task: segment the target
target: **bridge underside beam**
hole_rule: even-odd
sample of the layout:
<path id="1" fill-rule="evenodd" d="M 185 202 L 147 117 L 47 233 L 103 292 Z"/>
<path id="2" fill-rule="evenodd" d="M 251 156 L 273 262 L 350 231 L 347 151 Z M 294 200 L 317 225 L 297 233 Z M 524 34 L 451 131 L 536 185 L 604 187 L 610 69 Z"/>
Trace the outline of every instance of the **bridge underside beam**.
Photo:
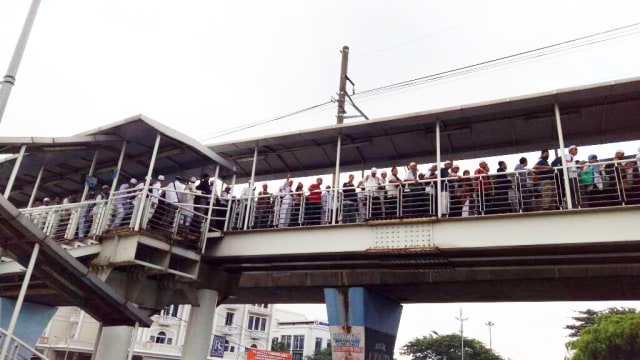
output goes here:
<path id="1" fill-rule="evenodd" d="M 247 273 L 241 276 L 240 283 L 236 293 L 227 302 L 249 303 L 268 298 L 275 303 L 323 303 L 323 288 L 328 287 L 345 287 L 362 286 L 402 303 L 484 302 L 558 301 L 631 300 L 640 300 L 640 265 L 622 265 L 620 266 L 588 266 L 540 267 L 501 269 L 459 269 L 447 271 L 379 271 L 285 272 Z"/>

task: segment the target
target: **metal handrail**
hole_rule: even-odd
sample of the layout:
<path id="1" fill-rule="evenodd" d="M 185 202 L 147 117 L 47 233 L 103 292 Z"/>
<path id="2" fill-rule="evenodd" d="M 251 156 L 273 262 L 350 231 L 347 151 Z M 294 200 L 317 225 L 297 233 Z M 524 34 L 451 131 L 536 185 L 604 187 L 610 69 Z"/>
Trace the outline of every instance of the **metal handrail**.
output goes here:
<path id="1" fill-rule="evenodd" d="M 8 333 L 4 330 L 5 329 L 0 328 L 0 334 L 1 332 L 4 336 L 3 337 L 3 341 L 10 341 L 12 340 L 32 353 L 32 355 L 36 356 L 43 360 L 51 360 L 18 338 L 14 335 L 11 336 L 7 338 Z M 10 357 L 6 359 L 8 360 L 11 358 Z"/>

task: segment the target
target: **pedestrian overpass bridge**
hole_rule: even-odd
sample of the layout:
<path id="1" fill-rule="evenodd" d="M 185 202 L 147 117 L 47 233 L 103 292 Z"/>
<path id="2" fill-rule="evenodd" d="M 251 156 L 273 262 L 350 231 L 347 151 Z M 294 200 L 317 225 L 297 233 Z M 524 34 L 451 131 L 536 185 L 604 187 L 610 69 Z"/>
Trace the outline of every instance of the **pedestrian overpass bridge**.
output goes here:
<path id="1" fill-rule="evenodd" d="M 335 299 L 324 289 L 366 288 L 379 303 L 498 301 L 628 300 L 639 298 L 640 231 L 634 222 L 640 213 L 638 171 L 627 159 L 602 162 L 603 169 L 610 164 L 610 173 L 603 175 L 601 192 L 587 191 L 560 174 L 568 174 L 572 164 L 553 170 L 552 209 L 539 209 L 539 196 L 526 186 L 536 176 L 527 172 L 509 173 L 510 188 L 499 189 L 502 179 L 490 174 L 484 179 L 493 191 L 470 187 L 467 204 L 451 197 L 449 180 L 438 177 L 416 182 L 416 187 L 399 191 L 396 198 L 376 199 L 378 189 L 363 189 L 356 208 L 349 208 L 338 180 L 328 194 L 328 212 L 305 206 L 306 196 L 301 196 L 297 211 L 282 227 L 283 196 L 274 196 L 264 224 L 259 221 L 259 195 L 250 195 L 221 201 L 221 183 L 278 179 L 293 171 L 296 176 L 326 174 L 332 157 L 336 180 L 341 172 L 409 160 L 425 162 L 494 155 L 506 151 L 531 151 L 541 147 L 564 148 L 564 136 L 579 146 L 601 142 L 633 140 L 639 125 L 627 119 L 640 111 L 640 89 L 637 78 L 576 89 L 315 130 L 306 132 L 206 147 L 141 115 L 112 125 L 68 138 L 0 138 L 5 153 L 19 154 L 0 163 L 0 174 L 6 175 L 5 196 L 11 203 L 2 200 L 0 296 L 51 306 L 72 305 L 82 307 L 104 324 L 96 358 L 126 358 L 126 351 L 113 355 L 113 342 L 129 343 L 133 324 L 149 324 L 143 316 L 170 304 L 194 304 L 183 359 L 200 358 L 208 349 L 213 310 L 218 303 L 330 303 L 337 309 L 359 303 L 344 292 Z M 196 203 L 168 203 L 153 195 L 151 179 L 161 174 L 172 180 L 175 175 L 206 173 L 212 174 L 213 193 L 198 194 Z M 35 199 L 81 193 L 74 203 L 34 207 Z M 96 184 L 111 184 L 111 197 L 103 200 L 88 200 L 89 188 Z M 143 186 L 115 191 L 116 185 L 147 176 Z M 91 298 L 68 296 L 69 289 L 79 294 L 91 288 Z M 417 141 L 427 144 L 426 149 L 406 145 Z M 94 305 L 101 304 L 110 311 L 96 312 Z M 165 186 L 165 192 L 185 193 Z M 333 326 L 339 316 L 329 313 Z M 152 220 L 160 213 L 162 221 Z"/>

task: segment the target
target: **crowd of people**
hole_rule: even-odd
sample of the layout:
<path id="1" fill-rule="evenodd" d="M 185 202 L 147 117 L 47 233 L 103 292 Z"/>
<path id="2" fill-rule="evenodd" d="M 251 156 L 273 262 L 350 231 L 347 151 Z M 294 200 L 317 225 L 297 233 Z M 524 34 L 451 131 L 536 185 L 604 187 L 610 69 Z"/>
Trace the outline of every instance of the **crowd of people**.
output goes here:
<path id="1" fill-rule="evenodd" d="M 113 193 L 108 185 L 97 186 L 88 192 L 83 206 L 78 208 L 77 228 L 73 236 L 84 238 L 102 230 L 131 227 L 134 214 L 139 214 L 138 206 L 146 206 L 142 228 L 171 231 L 176 224 L 178 229 L 194 234 L 200 234 L 205 219 L 211 214 L 212 228 L 223 229 L 227 218 L 230 230 L 276 227 L 281 228 L 293 226 L 360 222 L 371 220 L 429 216 L 460 217 L 490 214 L 552 210 L 567 208 L 606 206 L 640 203 L 640 155 L 627 158 L 622 150 L 616 151 L 613 158 L 600 162 L 595 154 L 589 155 L 586 160 L 578 160 L 578 147 L 570 145 L 564 157 L 565 165 L 561 156 L 550 162 L 549 151 L 543 149 L 534 165 L 530 166 L 527 158 L 522 157 L 510 173 L 505 161 L 498 161 L 496 171 L 492 173 L 487 161 L 481 160 L 473 173 L 448 160 L 439 170 L 436 164 L 429 166 L 427 172 L 421 172 L 415 162 L 410 163 L 401 177 L 397 166 L 388 170 L 372 168 L 357 184 L 353 174 L 334 192 L 330 185 L 323 186 L 322 176 L 306 188 L 301 181 L 294 188 L 294 180 L 289 174 L 275 193 L 270 193 L 266 182 L 257 194 L 250 182 L 238 198 L 232 195 L 230 186 L 223 186 L 219 195 L 212 189 L 212 180 L 206 172 L 200 178 L 175 176 L 169 183 L 162 174 L 149 180 L 148 194 L 143 194 L 145 182 L 131 178 L 119 185 L 118 190 Z M 58 196 L 52 201 L 47 197 L 33 207 L 70 204 L 83 200 L 81 194 L 75 194 L 62 199 Z M 102 211 L 111 197 L 112 207 L 108 213 L 108 221 L 101 222 Z M 69 213 L 59 212 L 60 222 L 71 217 Z M 41 216 L 33 220 L 40 225 L 48 220 Z M 105 229 L 98 229 L 98 224 L 105 224 Z"/>
<path id="2" fill-rule="evenodd" d="M 193 177 L 186 179 L 176 175 L 173 181 L 166 182 L 165 176 L 161 175 L 150 179 L 148 191 L 144 193 L 145 182 L 131 178 L 119 185 L 117 191 L 111 191 L 110 185 L 98 185 L 88 191 L 84 200 L 81 194 L 74 194 L 62 199 L 57 196 L 53 202 L 47 196 L 41 201 L 35 202 L 30 215 L 38 227 L 44 229 L 45 224 L 50 235 L 68 239 L 91 237 L 104 230 L 126 229 L 132 227 L 140 206 L 146 206 L 142 219 L 142 228 L 151 230 L 174 231 L 174 224 L 180 232 L 196 236 L 200 233 L 205 219 L 209 216 L 212 196 L 212 180 L 206 172 L 200 179 Z M 222 230 L 225 215 L 222 209 L 226 209 L 230 187 L 226 187 L 219 196 L 215 196 L 211 212 L 212 224 Z M 51 211 L 41 212 L 41 207 L 49 207 L 55 205 L 70 205 L 53 208 Z M 111 200 L 109 211 L 104 211 Z M 76 216 L 76 221 L 72 222 L 72 216 Z M 69 231 L 70 225 L 74 225 L 74 229 Z M 106 216 L 105 222 L 100 220 Z"/>
<path id="3" fill-rule="evenodd" d="M 276 193 L 269 193 L 267 184 L 262 184 L 262 190 L 255 195 L 250 183 L 233 207 L 232 229 L 242 229 L 246 218 L 249 222 L 245 228 L 284 227 L 333 223 L 334 216 L 336 223 L 352 223 L 370 220 L 428 216 L 461 217 L 490 214 L 552 210 L 564 208 L 593 207 L 640 203 L 640 155 L 626 158 L 623 150 L 616 151 L 613 158 L 600 163 L 596 154 L 589 155 L 586 160 L 578 160 L 578 146 L 570 146 L 565 155 L 567 175 L 565 179 L 561 155 L 551 162 L 549 150 L 542 150 L 536 162 L 531 167 L 527 158 L 522 157 L 510 172 L 505 161 L 498 161 L 496 171 L 492 173 L 487 161 L 481 160 L 474 171 L 465 170 L 461 172 L 460 166 L 447 160 L 440 169 L 435 165 L 429 165 L 427 172 L 420 172 L 415 161 L 408 165 L 403 177 L 399 176 L 397 167 L 392 167 L 389 172 L 373 168 L 356 184 L 354 175 L 350 174 L 336 195 L 328 185 L 322 190 L 323 178 L 317 178 L 316 182 L 305 188 L 301 181 L 294 188 L 294 181 L 289 174 Z M 254 215 L 245 217 L 250 201 L 256 202 Z M 332 203 L 338 201 L 338 212 L 334 215 Z M 569 197 L 565 188 L 565 180 L 569 190 Z M 440 179 L 440 186 L 438 190 L 438 174 Z"/>

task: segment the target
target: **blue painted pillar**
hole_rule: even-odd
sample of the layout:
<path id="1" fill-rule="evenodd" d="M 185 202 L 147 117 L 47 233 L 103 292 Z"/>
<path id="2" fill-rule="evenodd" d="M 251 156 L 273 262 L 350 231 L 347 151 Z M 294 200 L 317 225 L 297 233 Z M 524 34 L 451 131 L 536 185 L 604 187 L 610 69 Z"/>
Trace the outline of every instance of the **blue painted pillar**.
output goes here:
<path id="1" fill-rule="evenodd" d="M 332 351 L 332 360 L 392 360 L 394 356 L 394 347 L 402 310 L 402 305 L 393 300 L 372 292 L 362 287 L 352 287 L 350 288 L 328 288 L 324 290 L 326 304 L 329 320 Z"/>
<path id="2" fill-rule="evenodd" d="M 57 307 L 46 306 L 32 303 L 24 302 L 21 309 L 16 327 L 13 333 L 13 335 L 34 348 L 39 338 L 50 321 L 57 311 Z M 4 298 L 0 298 L 0 327 L 6 330 L 9 325 L 16 301 L 12 299 Z"/>

